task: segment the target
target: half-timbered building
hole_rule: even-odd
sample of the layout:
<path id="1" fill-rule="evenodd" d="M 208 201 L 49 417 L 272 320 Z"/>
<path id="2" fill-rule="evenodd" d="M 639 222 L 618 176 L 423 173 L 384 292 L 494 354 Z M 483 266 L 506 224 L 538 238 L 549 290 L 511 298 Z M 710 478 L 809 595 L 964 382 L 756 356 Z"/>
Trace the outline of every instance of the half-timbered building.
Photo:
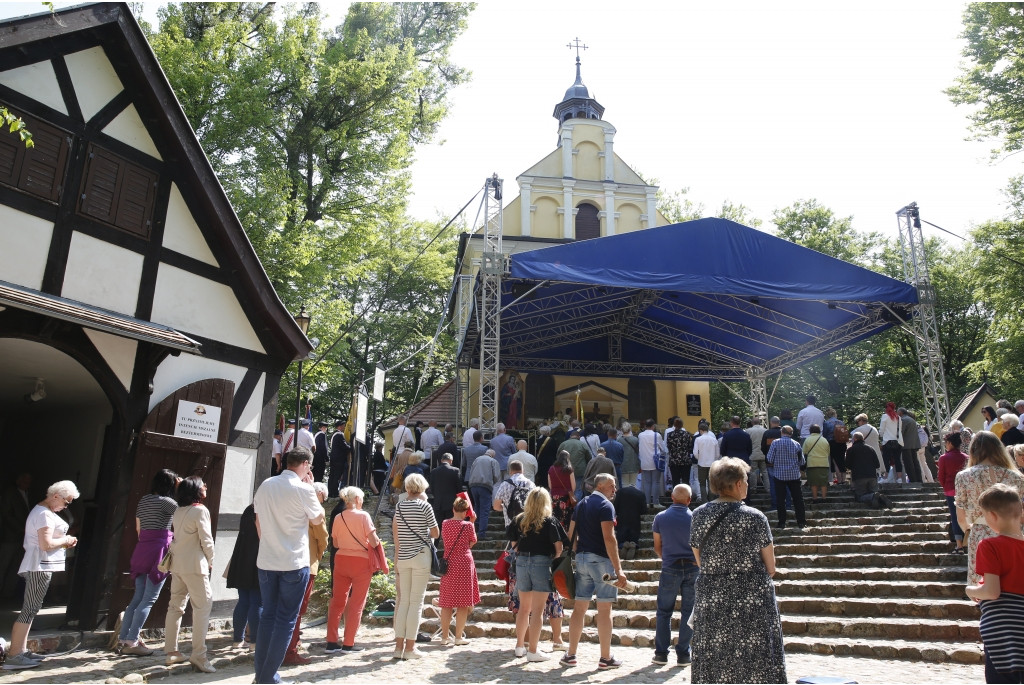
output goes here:
<path id="1" fill-rule="evenodd" d="M 36 145 L 27 149 L 15 134 L 0 132 L 0 445 L 0 476 L 6 480 L 27 470 L 39 489 L 64 478 L 75 481 L 83 495 L 71 510 L 82 541 L 64 581 L 69 618 L 88 630 L 117 613 L 132 595 L 126 565 L 135 541 L 134 508 L 156 470 L 165 467 L 206 479 L 216 532 L 215 598 L 227 598 L 220 573 L 231 553 L 238 518 L 259 482 L 268 476 L 279 380 L 288 363 L 309 353 L 310 344 L 276 294 L 147 41 L 126 4 L 103 3 L 11 20 L 0 24 L 0 103 L 24 119 Z"/>

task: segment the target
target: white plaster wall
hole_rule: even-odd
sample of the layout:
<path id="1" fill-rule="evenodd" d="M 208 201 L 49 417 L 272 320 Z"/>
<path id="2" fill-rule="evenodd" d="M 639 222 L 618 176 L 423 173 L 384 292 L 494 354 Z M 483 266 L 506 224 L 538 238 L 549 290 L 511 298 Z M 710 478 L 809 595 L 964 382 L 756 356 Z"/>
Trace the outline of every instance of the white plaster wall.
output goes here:
<path id="1" fill-rule="evenodd" d="M 75 92 L 86 121 L 88 121 L 114 97 L 124 89 L 114 69 L 101 47 L 95 47 L 65 56 L 65 58 L 72 80 Z"/>
<path id="2" fill-rule="evenodd" d="M 158 273 L 151 320 L 178 329 L 255 351 L 265 352 L 231 288 L 166 264 L 160 264 Z"/>
<path id="3" fill-rule="evenodd" d="M 61 296 L 131 316 L 135 316 L 143 264 L 142 255 L 75 231 L 72 238 Z"/>
<path id="4" fill-rule="evenodd" d="M 249 400 L 244 409 L 240 412 L 238 420 L 235 426 L 236 430 L 259 433 L 260 428 L 261 416 L 263 404 L 263 398 L 266 376 L 264 373 L 257 383 Z"/>
<path id="5" fill-rule="evenodd" d="M 144 124 L 138 114 L 134 105 L 129 105 L 103 129 L 104 133 L 157 159 L 162 159 Z"/>
<path id="6" fill-rule="evenodd" d="M 0 84 L 10 87 L 14 91 L 21 93 L 62 113 L 67 114 L 67 110 L 51 62 L 48 60 L 0 72 Z"/>
<path id="7" fill-rule="evenodd" d="M 226 580 L 223 576 L 237 540 L 238 531 L 218 531 L 215 538 L 215 546 L 214 567 L 211 576 L 211 586 L 214 601 L 236 599 L 237 591 L 226 587 Z"/>
<path id="8" fill-rule="evenodd" d="M 225 513 L 239 514 L 252 502 L 255 470 L 257 451 L 252 449 L 228 447 L 227 452 L 220 504 L 220 512 Z"/>
<path id="9" fill-rule="evenodd" d="M 132 339 L 126 338 L 84 328 L 85 333 L 96 347 L 98 351 L 125 388 L 129 389 L 132 380 L 138 342 Z"/>
<path id="10" fill-rule="evenodd" d="M 168 356 L 160 365 L 153 379 L 154 390 L 150 398 L 149 409 L 150 411 L 167 396 L 180 388 L 196 381 L 213 378 L 222 378 L 233 381 L 237 388 L 246 373 L 246 368 L 184 353 L 178 356 Z"/>
<path id="11" fill-rule="evenodd" d="M 163 240 L 163 246 L 169 249 L 214 266 L 218 265 L 199 227 L 195 221 L 176 184 L 171 186 Z"/>
<path id="12" fill-rule="evenodd" d="M 41 289 L 53 228 L 53 223 L 24 213 L 4 205 L 0 205 L 0 264 L 0 279 L 12 283 L 37 290 Z"/>

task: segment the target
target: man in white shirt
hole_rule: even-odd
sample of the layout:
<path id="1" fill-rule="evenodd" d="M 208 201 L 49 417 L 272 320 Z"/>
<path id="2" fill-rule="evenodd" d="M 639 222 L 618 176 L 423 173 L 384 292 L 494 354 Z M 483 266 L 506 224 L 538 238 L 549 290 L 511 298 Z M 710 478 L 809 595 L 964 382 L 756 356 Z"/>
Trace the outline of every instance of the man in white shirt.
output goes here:
<path id="1" fill-rule="evenodd" d="M 310 524 L 319 525 L 326 516 L 312 485 L 302 480 L 311 472 L 312 455 L 308 450 L 297 448 L 285 453 L 286 467 L 281 475 L 263 481 L 255 495 L 253 503 L 260 542 L 257 564 L 263 608 L 254 655 L 255 683 L 277 683 L 281 681 L 277 672 L 284 659 L 307 587 L 310 571 L 308 530 Z"/>
<path id="2" fill-rule="evenodd" d="M 433 466 L 432 456 L 435 449 L 439 447 L 444 441 L 444 437 L 441 431 L 437 427 L 437 422 L 435 418 L 428 421 L 428 428 L 422 434 L 420 440 L 420 445 L 424 455 L 424 460 Z"/>
<path id="3" fill-rule="evenodd" d="M 648 506 L 653 507 L 658 507 L 658 499 L 663 490 L 664 471 L 656 469 L 655 453 L 662 455 L 667 462 L 668 452 L 663 438 L 656 430 L 654 419 L 647 419 L 646 424 L 646 429 L 637 436 L 638 442 L 638 456 L 642 473 L 641 484 Z"/>
<path id="4" fill-rule="evenodd" d="M 282 430 L 278 428 L 274 430 L 271 476 L 274 476 L 280 473 L 283 467 L 282 460 L 283 451 L 282 438 Z"/>
<path id="5" fill-rule="evenodd" d="M 395 455 L 400 455 L 406 446 L 406 443 L 412 443 L 412 448 L 415 449 L 415 435 L 411 429 L 407 427 L 408 416 L 403 415 L 398 416 L 398 425 L 392 433 L 392 444 Z"/>
<path id="6" fill-rule="evenodd" d="M 527 451 L 528 441 L 521 439 L 517 441 L 518 451 L 510 456 L 510 461 L 517 460 L 522 463 L 522 472 L 523 476 L 535 484 L 538 467 L 538 462 L 536 458 Z"/>
<path id="7" fill-rule="evenodd" d="M 301 426 L 296 439 L 295 434 L 295 419 L 288 419 L 289 428 L 285 434 L 282 443 L 282 453 L 286 453 L 297 447 L 305 449 L 312 454 L 315 450 L 315 439 L 312 433 L 307 429 L 310 424 L 309 419 L 303 418 L 300 423 Z"/>
<path id="8" fill-rule="evenodd" d="M 798 414 L 796 421 L 796 428 L 799 433 L 801 441 L 809 436 L 811 425 L 823 426 L 824 422 L 824 413 L 815 406 L 816 398 L 813 394 L 806 397 L 806 406 Z"/>
<path id="9" fill-rule="evenodd" d="M 709 501 L 718 495 L 710 489 L 709 478 L 710 468 L 716 460 L 720 458 L 719 443 L 714 434 L 710 432 L 708 422 L 702 419 L 698 425 L 699 436 L 694 440 L 693 451 L 698 467 L 698 476 L 701 487 L 708 496 Z"/>
<path id="10" fill-rule="evenodd" d="M 462 445 L 464 448 L 472 445 L 474 441 L 474 434 L 479 428 L 480 422 L 480 418 L 474 418 L 470 420 L 469 426 L 464 433 L 462 441 Z"/>

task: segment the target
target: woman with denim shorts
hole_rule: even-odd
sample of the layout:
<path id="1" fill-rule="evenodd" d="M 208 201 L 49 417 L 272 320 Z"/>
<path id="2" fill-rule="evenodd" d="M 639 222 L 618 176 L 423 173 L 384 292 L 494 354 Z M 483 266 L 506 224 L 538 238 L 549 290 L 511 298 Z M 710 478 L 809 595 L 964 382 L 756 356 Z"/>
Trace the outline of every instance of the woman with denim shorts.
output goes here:
<path id="1" fill-rule="evenodd" d="M 526 499 L 523 510 L 508 526 L 507 537 L 513 541 L 517 554 L 515 567 L 520 604 L 516 625 L 517 640 L 515 651 L 517 657 L 526 656 L 529 662 L 547 661 L 548 657 L 539 653 L 538 648 L 545 604 L 548 596 L 553 590 L 551 568 L 552 559 L 561 555 L 565 534 L 559 523 L 552 515 L 552 502 L 548 490 L 539 487 L 531 490 Z"/>

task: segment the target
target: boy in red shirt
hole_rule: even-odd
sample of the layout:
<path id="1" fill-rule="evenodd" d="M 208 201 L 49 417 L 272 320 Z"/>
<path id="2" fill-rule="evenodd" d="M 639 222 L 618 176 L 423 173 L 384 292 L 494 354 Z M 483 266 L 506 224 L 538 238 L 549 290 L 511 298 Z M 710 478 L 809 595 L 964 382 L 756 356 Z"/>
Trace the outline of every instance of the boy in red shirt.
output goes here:
<path id="1" fill-rule="evenodd" d="M 977 549 L 976 570 L 983 578 L 982 583 L 966 587 L 967 595 L 981 603 L 980 633 L 985 646 L 985 671 L 987 683 L 1024 683 L 1024 535 L 1022 531 L 1022 511 L 1021 493 L 1011 486 L 999 482 L 986 490 L 979 501 L 986 523 L 998 536 L 983 540 Z"/>

